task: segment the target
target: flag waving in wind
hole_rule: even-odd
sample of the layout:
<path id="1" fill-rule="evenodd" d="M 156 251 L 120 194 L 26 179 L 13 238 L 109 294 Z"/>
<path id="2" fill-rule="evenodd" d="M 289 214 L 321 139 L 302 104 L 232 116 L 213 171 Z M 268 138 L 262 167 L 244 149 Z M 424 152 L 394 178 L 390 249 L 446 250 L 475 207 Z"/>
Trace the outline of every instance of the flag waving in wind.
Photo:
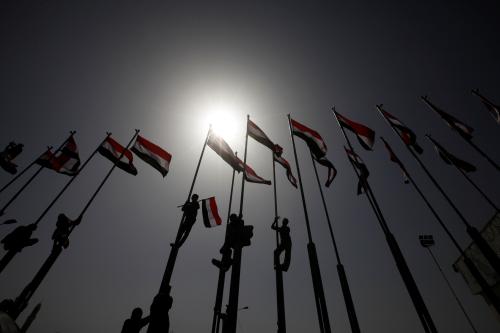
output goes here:
<path id="1" fill-rule="evenodd" d="M 375 137 L 375 132 L 368 127 L 359 123 L 353 121 L 345 117 L 340 114 L 333 108 L 334 113 L 339 122 L 340 126 L 353 132 L 356 136 L 361 145 L 367 150 L 373 150 L 373 148 Z"/>
<path id="2" fill-rule="evenodd" d="M 350 161 L 358 171 L 358 175 L 359 181 L 358 179 L 357 194 L 359 195 L 362 193 L 365 188 L 367 180 L 369 173 L 368 169 L 361 158 L 353 151 L 349 149 L 344 146 L 344 148 L 348 157 Z"/>
<path id="3" fill-rule="evenodd" d="M 222 224 L 222 220 L 219 214 L 215 197 L 209 197 L 211 198 L 203 199 L 202 202 L 202 210 L 203 222 L 205 226 L 205 227 L 209 228 L 218 226 Z"/>
<path id="4" fill-rule="evenodd" d="M 54 154 L 50 148 L 37 159 L 36 163 L 40 165 L 53 170 L 60 173 L 72 176 L 77 174 L 80 164 L 80 160 L 77 145 L 72 135 L 67 141 L 58 154 Z"/>
<path id="5" fill-rule="evenodd" d="M 403 174 L 404 178 L 404 183 L 407 184 L 409 183 L 409 180 L 407 172 L 404 166 L 392 149 L 388 143 L 387 143 L 383 137 L 381 137 L 381 139 L 383 142 L 385 146 L 388 151 L 390 156 L 390 160 L 395 163 L 399 166 Z"/>
<path id="6" fill-rule="evenodd" d="M 292 172 L 291 167 L 288 161 L 281 156 L 278 156 L 278 154 L 274 153 L 274 160 L 284 167 L 286 170 L 286 174 L 289 181 L 296 189 L 297 187 L 297 181 Z"/>
<path id="7" fill-rule="evenodd" d="M 311 152 L 314 159 L 320 164 L 328 168 L 328 177 L 325 186 L 328 187 L 330 186 L 337 173 L 336 169 L 330 161 L 325 157 L 327 150 L 326 144 L 319 133 L 312 129 L 290 118 L 292 134 L 297 136 L 305 141 L 309 148 Z"/>
<path id="8" fill-rule="evenodd" d="M 257 141 L 270 149 L 274 152 L 279 153 L 282 148 L 274 144 L 262 130 L 253 122 L 249 119 L 248 118 L 247 126 L 248 131 L 248 135 Z"/>
<path id="9" fill-rule="evenodd" d="M 238 158 L 241 170 L 245 169 L 244 177 L 247 182 L 257 183 L 262 184 L 271 185 L 271 181 L 265 179 L 257 175 L 255 171 L 247 164 L 245 165 L 243 161 L 242 161 Z"/>
<path id="10" fill-rule="evenodd" d="M 463 137 L 468 140 L 472 139 L 473 128 L 467 125 L 451 115 L 438 108 L 438 107 L 431 103 L 427 96 L 422 96 L 421 99 L 434 111 L 446 122 L 449 127 L 455 130 Z"/>
<path id="11" fill-rule="evenodd" d="M 455 166 L 463 172 L 467 173 L 476 171 L 476 167 L 473 165 L 455 156 L 449 152 L 435 140 L 428 135 L 426 135 L 429 140 L 433 143 L 438 154 L 446 164 Z"/>
<path id="12" fill-rule="evenodd" d="M 211 149 L 215 152 L 235 170 L 239 172 L 243 171 L 243 164 L 240 165 L 241 160 L 237 157 L 231 148 L 224 139 L 212 132 L 211 132 L 208 139 L 207 144 Z"/>
<path id="13" fill-rule="evenodd" d="M 172 155 L 160 147 L 156 145 L 142 137 L 143 136 L 138 135 L 136 141 L 131 149 L 137 156 L 157 170 L 165 177 L 169 171 L 169 167 Z"/>
<path id="14" fill-rule="evenodd" d="M 121 169 L 133 175 L 137 175 L 137 170 L 133 164 L 133 155 L 130 150 L 126 149 L 111 137 L 107 137 L 105 141 L 101 145 L 98 149 L 99 153 L 108 159 Z"/>
<path id="15" fill-rule="evenodd" d="M 418 154 L 422 154 L 423 150 L 418 144 L 416 140 L 416 136 L 414 132 L 393 115 L 386 111 L 382 109 L 382 105 L 377 106 L 384 117 L 389 123 L 399 134 L 403 142 L 408 146 L 414 149 Z"/>

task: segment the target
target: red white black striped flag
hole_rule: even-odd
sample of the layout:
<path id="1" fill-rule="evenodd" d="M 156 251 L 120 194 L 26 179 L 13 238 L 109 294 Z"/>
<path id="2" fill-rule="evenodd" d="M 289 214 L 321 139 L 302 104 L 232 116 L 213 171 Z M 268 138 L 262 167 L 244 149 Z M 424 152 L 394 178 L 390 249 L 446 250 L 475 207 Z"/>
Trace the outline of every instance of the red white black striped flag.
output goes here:
<path id="1" fill-rule="evenodd" d="M 246 181 L 249 182 L 261 184 L 271 185 L 271 181 L 265 179 L 256 174 L 256 172 L 247 164 L 245 165 L 243 161 L 238 158 L 241 171 L 245 168 L 244 176 Z"/>
<path id="2" fill-rule="evenodd" d="M 469 141 L 472 137 L 473 128 L 467 125 L 461 121 L 449 114 L 440 109 L 432 103 L 430 101 L 427 96 L 421 96 L 422 100 L 434 111 L 446 122 L 449 127 L 455 130 L 463 137 Z"/>
<path id="3" fill-rule="evenodd" d="M 291 167 L 288 161 L 281 156 L 278 156 L 275 152 L 274 155 L 274 160 L 284 167 L 286 170 L 286 174 L 289 181 L 296 189 L 297 187 L 297 181 L 292 172 Z"/>
<path id="4" fill-rule="evenodd" d="M 239 172 L 243 171 L 243 167 L 240 165 L 240 161 L 235 154 L 231 148 L 224 139 L 212 132 L 211 132 L 207 141 L 207 145 L 215 152 L 234 169 Z"/>
<path id="5" fill-rule="evenodd" d="M 404 183 L 407 184 L 409 183 L 409 180 L 407 172 L 404 166 L 392 149 L 388 143 L 387 143 L 383 137 L 381 137 L 381 139 L 383 142 L 385 146 L 388 151 L 390 156 L 390 160 L 395 163 L 399 166 L 403 174 L 404 178 Z"/>
<path id="6" fill-rule="evenodd" d="M 338 113 L 337 111 L 333 110 L 338 120 L 340 125 L 344 128 L 349 130 L 353 132 L 356 136 L 361 145 L 367 150 L 373 150 L 373 147 L 375 139 L 375 131 L 364 125 L 353 121 Z"/>
<path id="7" fill-rule="evenodd" d="M 435 149 L 438 154 L 446 164 L 451 165 L 455 165 L 456 167 L 464 172 L 473 172 L 477 170 L 475 166 L 455 156 L 449 152 L 441 145 L 435 140 L 428 135 L 426 136 L 431 140 L 435 147 Z"/>
<path id="8" fill-rule="evenodd" d="M 99 153 L 108 159 L 121 169 L 133 175 L 137 175 L 137 170 L 133 164 L 133 155 L 130 150 L 126 149 L 111 137 L 107 137 L 107 138 L 101 145 L 98 149 Z"/>
<path id="9" fill-rule="evenodd" d="M 353 151 L 344 146 L 345 151 L 349 159 L 353 165 L 358 171 L 358 179 L 359 177 L 357 188 L 357 194 L 360 195 L 365 189 L 367 183 L 367 179 L 369 175 L 369 171 L 368 169 L 361 158 Z"/>
<path id="10" fill-rule="evenodd" d="M 384 117 L 390 124 L 399 134 L 403 142 L 408 146 L 412 148 L 419 154 L 423 153 L 423 149 L 419 145 L 416 140 L 416 136 L 414 132 L 397 118 L 388 112 L 384 110 L 379 106 L 381 112 Z"/>
<path id="11" fill-rule="evenodd" d="M 56 155 L 49 149 L 44 153 L 37 159 L 36 163 L 40 165 L 53 170 L 59 173 L 65 174 L 70 176 L 74 176 L 78 173 L 78 169 L 80 165 L 80 159 L 77 146 L 75 141 L 73 137 L 71 136 L 62 148 L 60 152 Z"/>
<path id="12" fill-rule="evenodd" d="M 203 222 L 205 226 L 205 227 L 209 228 L 221 225 L 222 224 L 222 220 L 219 214 L 215 197 L 209 197 L 211 198 L 203 199 L 202 202 L 202 208 Z"/>
<path id="13" fill-rule="evenodd" d="M 320 134 L 316 131 L 298 122 L 291 118 L 291 126 L 292 134 L 297 136 L 305 141 L 309 148 L 315 160 L 320 164 L 328 168 L 328 175 L 327 180 L 325 186 L 329 187 L 337 174 L 337 170 L 334 166 L 325 156 L 327 152 L 327 148 L 326 144 Z"/>
<path id="14" fill-rule="evenodd" d="M 169 166 L 171 161 L 172 155 L 160 147 L 153 143 L 147 140 L 143 136 L 138 135 L 136 141 L 131 149 L 137 156 L 157 170 L 165 177 L 169 170 Z"/>
<path id="15" fill-rule="evenodd" d="M 270 149 L 274 152 L 278 153 L 279 154 L 282 149 L 281 147 L 273 143 L 265 133 L 253 122 L 249 119 L 248 120 L 247 125 L 248 135 L 257 141 Z"/>

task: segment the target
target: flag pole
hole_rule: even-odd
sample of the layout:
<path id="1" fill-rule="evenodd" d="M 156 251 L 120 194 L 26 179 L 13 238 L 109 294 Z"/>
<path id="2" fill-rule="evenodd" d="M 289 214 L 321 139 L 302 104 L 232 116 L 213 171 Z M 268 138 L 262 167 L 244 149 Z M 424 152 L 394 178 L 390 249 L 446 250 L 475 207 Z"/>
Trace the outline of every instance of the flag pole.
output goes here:
<path id="1" fill-rule="evenodd" d="M 36 164 L 37 159 L 36 159 L 32 162 L 19 173 L 12 179 L 0 189 L 0 193 L 4 191 L 6 189 L 13 183 L 18 179 L 33 166 Z"/>
<path id="2" fill-rule="evenodd" d="M 346 273 L 340 257 L 336 241 L 334 235 L 331 221 L 321 184 L 318 173 L 316 164 L 311 151 L 311 158 L 317 182 L 321 197 L 330 234 L 332 241 L 337 262 L 337 269 L 346 307 L 352 332 L 355 333 L 359 333 L 361 332 L 355 309 L 354 303 L 352 297 L 350 290 Z"/>
<path id="3" fill-rule="evenodd" d="M 291 122 L 291 117 L 289 113 L 287 116 L 289 125 L 290 135 L 292 143 L 299 182 L 299 186 L 300 190 L 303 208 L 306 226 L 308 238 L 308 242 L 307 247 L 314 293 L 320 331 L 322 333 L 330 333 L 331 331 L 326 303 L 317 254 L 315 245 L 312 238 L 309 217 L 306 204 L 304 192 L 296 148 Z"/>
<path id="4" fill-rule="evenodd" d="M 374 194 L 367 179 L 364 179 L 365 194 L 368 199 L 373 210 L 385 235 L 387 243 L 407 290 L 424 329 L 427 332 L 438 333 L 430 314 L 405 259 L 395 237 L 389 228 Z M 336 115 L 335 108 L 332 108 L 333 113 L 346 142 L 353 153 L 355 153 L 351 143 L 339 121 Z M 352 161 L 348 158 L 351 165 L 358 178 L 359 181 L 363 181 Z"/>
<path id="5" fill-rule="evenodd" d="M 464 315 L 466 319 L 471 327 L 472 330 L 476 333 L 478 333 L 471 319 L 467 313 L 456 293 L 453 288 L 451 284 L 433 253 L 431 249 L 431 244 L 427 245 L 425 245 L 421 241 L 421 244 L 428 252 L 441 274 L 448 288 L 452 294 Z"/>
<path id="6" fill-rule="evenodd" d="M 44 217 L 47 213 L 62 195 L 80 173 L 95 155 L 102 144 L 112 133 L 108 133 L 106 137 L 99 145 L 95 150 L 87 159 L 79 169 L 75 175 L 71 177 L 71 178 L 66 184 L 42 213 L 33 224 L 36 226 Z M 0 275 L 5 268 L 15 256 L 18 253 L 22 250 L 14 249 L 10 249 L 2 258 L 0 261 Z"/>
<path id="7" fill-rule="evenodd" d="M 486 195 L 470 177 L 460 168 L 454 163 L 453 162 L 451 163 L 464 177 L 481 195 L 495 210 L 497 212 L 500 210 L 496 204 Z M 436 146 L 441 148 L 441 150 L 446 152 L 447 150 L 440 144 L 431 137 L 430 135 L 426 134 L 425 136 Z"/>
<path id="8" fill-rule="evenodd" d="M 16 298 L 11 315 L 13 319 L 16 319 L 28 305 L 29 301 L 44 279 L 63 250 L 63 246 L 54 240 L 54 243 L 51 252 L 34 277 L 26 286 L 18 297 Z M 76 218 L 77 223 L 72 223 L 69 229 L 68 235 L 68 239 L 75 227 L 79 224 L 81 220 L 93 201 L 104 185 L 113 171 L 115 170 L 117 163 L 115 162 L 103 179 L 98 187 L 82 210 L 77 219 Z M 122 158 L 140 131 L 136 129 L 134 135 L 120 155 L 118 161 Z"/>
<path id="9" fill-rule="evenodd" d="M 419 186 L 416 183 L 411 175 L 400 160 L 400 164 L 406 176 L 412 185 L 431 212 L 437 221 L 460 254 L 464 257 L 464 262 L 471 273 L 481 287 L 484 294 L 499 313 L 500 313 L 500 301 L 487 282 L 478 269 L 471 260 L 460 245 L 437 212 L 423 193 Z M 382 136 L 381 138 L 385 143 L 386 141 Z"/>
<path id="10" fill-rule="evenodd" d="M 279 261 L 279 257 L 276 257 L 273 252 L 273 259 L 275 272 L 276 282 L 277 315 L 277 323 L 278 333 L 286 333 L 286 327 L 285 304 L 284 296 L 283 275 L 283 271 L 281 268 Z M 274 156 L 276 152 L 272 151 L 273 182 L 274 206 L 274 215 L 276 223 L 275 240 L 276 238 L 276 248 L 278 248 L 280 244 L 278 228 L 278 219 L 277 192 L 275 160 Z"/>
<path id="11" fill-rule="evenodd" d="M 220 324 L 221 315 L 225 281 L 226 270 L 222 269 L 222 267 L 219 267 L 219 273 L 218 280 L 214 310 L 211 333 L 218 333 Z M 229 218 L 231 213 L 233 194 L 234 185 L 235 177 L 236 170 L 233 168 L 228 209 L 223 249 L 220 251 L 222 255 L 221 263 L 225 263 L 231 259 L 231 250 L 224 247 L 227 242 L 228 237 L 227 226 L 229 222 Z M 237 152 L 235 152 L 235 156 L 237 156 Z"/>
<path id="12" fill-rule="evenodd" d="M 179 247 L 174 243 L 171 248 L 158 293 L 154 298 L 151 306 L 150 321 L 148 328 L 147 333 L 161 333 L 168 332 L 170 324 L 169 321 L 169 312 L 172 305 L 172 299 L 170 295 L 171 288 L 170 283 L 179 249 Z M 188 194 L 187 201 L 190 199 L 193 191 L 207 143 L 211 133 L 212 126 L 210 124 L 202 149 Z M 177 237 L 179 235 L 180 229 L 184 219 L 184 215 L 182 216 L 177 233 Z"/>
<path id="13" fill-rule="evenodd" d="M 4 215 L 5 211 L 17 198 L 24 190 L 38 175 L 45 167 L 44 166 L 40 166 L 40 167 L 25 183 L 11 198 L 0 210 L 0 216 Z M 74 135 L 77 131 L 70 131 L 70 135 L 57 149 L 54 154 L 58 153 L 64 146 Z"/>
<path id="14" fill-rule="evenodd" d="M 233 250 L 233 261 L 231 271 L 231 278 L 227 311 L 227 318 L 223 322 L 222 333 L 232 333 L 236 332 L 237 324 L 239 289 L 241 268 L 242 246 L 236 246 Z M 239 213 L 239 218 L 242 219 L 244 196 L 247 155 L 248 137 L 248 125 L 249 115 L 247 115 L 246 130 L 245 138 L 244 161 L 241 190 Z M 243 220 L 240 222 L 244 223 Z"/>
<path id="15" fill-rule="evenodd" d="M 500 275 L 500 260 L 496 254 L 484 239 L 476 228 L 471 225 L 447 194 L 413 150 L 405 144 L 404 145 L 420 166 L 434 185 L 452 208 L 459 217 L 466 228 L 466 231 L 476 244 L 495 271 Z M 395 133 L 404 143 L 404 141 L 401 135 L 383 115 L 381 105 L 377 105 L 377 108 L 382 117 L 384 118 Z"/>
<path id="16" fill-rule="evenodd" d="M 498 171 L 500 171 L 500 166 L 494 161 L 482 150 L 473 142 L 472 143 L 472 139 L 467 138 L 460 134 L 456 129 L 452 127 L 466 142 L 482 156 Z M 436 106 L 433 105 L 430 101 L 427 96 L 421 96 L 421 98 L 424 102 L 427 105 L 434 111 L 436 112 Z"/>

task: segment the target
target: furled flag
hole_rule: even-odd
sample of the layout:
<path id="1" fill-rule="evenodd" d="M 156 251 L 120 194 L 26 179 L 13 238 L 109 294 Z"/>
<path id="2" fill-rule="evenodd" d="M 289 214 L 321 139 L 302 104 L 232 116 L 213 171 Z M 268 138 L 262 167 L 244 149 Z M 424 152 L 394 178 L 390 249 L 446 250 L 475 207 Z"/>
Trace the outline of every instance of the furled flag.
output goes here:
<path id="1" fill-rule="evenodd" d="M 373 150 L 373 147 L 375 139 L 375 132 L 368 127 L 359 123 L 353 121 L 343 116 L 333 109 L 334 112 L 341 126 L 353 132 L 357 136 L 358 140 L 363 147 L 367 150 Z"/>
<path id="2" fill-rule="evenodd" d="M 215 197 L 209 197 L 211 198 L 203 199 L 202 202 L 202 208 L 203 222 L 205 226 L 205 227 L 209 228 L 217 226 L 222 224 L 222 220 L 219 214 Z"/>
<path id="3" fill-rule="evenodd" d="M 243 161 L 238 158 L 241 171 L 242 170 L 243 170 L 245 166 L 245 170 L 244 177 L 245 175 L 245 180 L 249 182 L 263 184 L 271 185 L 271 181 L 265 179 L 257 175 L 255 171 L 247 164 L 245 165 Z"/>
<path id="4" fill-rule="evenodd" d="M 457 157 L 450 153 L 442 146 L 435 140 L 433 139 L 428 135 L 426 135 L 432 142 L 434 144 L 436 151 L 446 164 L 455 166 L 459 169 L 464 172 L 471 172 L 476 171 L 476 167 L 473 165 Z"/>
<path id="5" fill-rule="evenodd" d="M 500 107 L 489 100 L 485 97 L 479 93 L 479 90 L 473 90 L 472 92 L 478 96 L 481 100 L 497 123 L 500 124 Z"/>
<path id="6" fill-rule="evenodd" d="M 330 161 L 325 157 L 327 150 L 326 144 L 318 132 L 290 118 L 292 134 L 297 136 L 305 141 L 309 148 L 315 160 L 320 164 L 328 168 L 328 177 L 325 186 L 329 187 L 335 177 L 337 173 L 336 169 Z"/>
<path id="7" fill-rule="evenodd" d="M 45 151 L 41 156 L 40 155 L 36 161 L 36 163 L 44 167 L 52 169 L 52 161 L 54 157 L 54 153 L 52 152 L 50 148 L 48 148 L 47 151 Z"/>
<path id="8" fill-rule="evenodd" d="M 172 155 L 160 147 L 149 141 L 142 136 L 138 135 L 136 141 L 131 149 L 137 156 L 157 170 L 161 173 L 164 178 L 167 175 Z"/>
<path id="9" fill-rule="evenodd" d="M 390 160 L 397 164 L 400 168 L 403 174 L 404 178 L 404 183 L 407 184 L 409 183 L 409 178 L 406 169 L 402 163 L 396 155 L 390 146 L 385 140 L 382 136 L 381 139 L 383 142 L 385 146 L 388 151 L 390 156 Z"/>
<path id="10" fill-rule="evenodd" d="M 274 153 L 274 160 L 283 166 L 286 170 L 286 174 L 288 179 L 292 185 L 296 188 L 297 188 L 297 182 L 292 172 L 291 167 L 288 161 L 281 156 L 278 156 L 278 154 Z"/>
<path id="11" fill-rule="evenodd" d="M 463 137 L 469 141 L 472 137 L 473 128 L 467 125 L 456 118 L 440 109 L 430 102 L 427 96 L 421 96 L 422 100 L 445 121 L 450 128 L 454 129 Z"/>
<path id="12" fill-rule="evenodd" d="M 111 137 L 108 137 L 101 145 L 98 150 L 100 154 L 107 158 L 112 162 L 116 164 L 116 166 L 125 171 L 133 175 L 137 175 L 137 170 L 133 164 L 133 155 L 130 150 L 126 149 Z"/>
<path id="13" fill-rule="evenodd" d="M 416 136 L 414 132 L 393 115 L 386 111 L 382 109 L 381 105 L 378 107 L 384 117 L 390 124 L 399 134 L 403 142 L 408 146 L 414 149 L 418 154 L 422 154 L 423 150 L 419 145 L 416 140 Z"/>
<path id="14" fill-rule="evenodd" d="M 344 146 L 344 148 L 349 159 L 353 165 L 358 171 L 358 179 L 357 194 L 359 195 L 364 192 L 363 191 L 365 188 L 368 176 L 369 176 L 369 172 L 366 166 L 361 158 L 353 151 L 349 149 Z"/>
<path id="15" fill-rule="evenodd" d="M 23 150 L 23 144 L 17 144 L 14 142 L 10 142 L 3 152 L 0 153 L 0 166 L 7 172 L 11 174 L 17 174 L 17 165 L 13 161 Z"/>
<path id="16" fill-rule="evenodd" d="M 51 160 L 52 169 L 60 173 L 68 175 L 73 176 L 77 174 L 81 162 L 79 155 L 78 148 L 74 139 L 72 135 L 66 143 L 57 156 L 53 157 L 52 162 Z"/>
<path id="17" fill-rule="evenodd" d="M 240 165 L 240 161 L 235 154 L 228 144 L 221 137 L 216 135 L 215 133 L 211 132 L 207 141 L 207 145 L 215 152 L 234 169 L 239 172 L 243 171 L 242 165 Z"/>
<path id="18" fill-rule="evenodd" d="M 253 122 L 249 119 L 248 120 L 247 125 L 248 135 L 257 141 L 270 149 L 274 152 L 281 154 L 282 150 L 283 149 L 279 146 L 273 143 L 263 131 Z"/>

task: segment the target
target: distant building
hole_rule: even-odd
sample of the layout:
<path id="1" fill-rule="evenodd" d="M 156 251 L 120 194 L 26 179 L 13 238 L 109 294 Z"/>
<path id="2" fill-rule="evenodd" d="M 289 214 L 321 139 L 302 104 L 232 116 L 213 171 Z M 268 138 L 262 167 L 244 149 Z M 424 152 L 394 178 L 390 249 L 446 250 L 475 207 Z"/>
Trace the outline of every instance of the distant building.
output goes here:
<path id="1" fill-rule="evenodd" d="M 479 270 L 488 283 L 491 287 L 493 292 L 500 298 L 500 277 L 493 269 L 483 255 L 479 250 L 473 241 L 465 250 L 465 252 Z M 498 256 L 500 257 L 500 212 L 497 212 L 487 223 L 481 231 L 481 234 Z M 469 287 L 472 294 L 482 296 L 496 315 L 497 318 L 500 322 L 500 314 L 495 310 L 484 296 L 481 287 L 473 277 L 465 264 L 462 256 L 460 256 L 453 265 L 454 270 L 462 275 Z"/>

